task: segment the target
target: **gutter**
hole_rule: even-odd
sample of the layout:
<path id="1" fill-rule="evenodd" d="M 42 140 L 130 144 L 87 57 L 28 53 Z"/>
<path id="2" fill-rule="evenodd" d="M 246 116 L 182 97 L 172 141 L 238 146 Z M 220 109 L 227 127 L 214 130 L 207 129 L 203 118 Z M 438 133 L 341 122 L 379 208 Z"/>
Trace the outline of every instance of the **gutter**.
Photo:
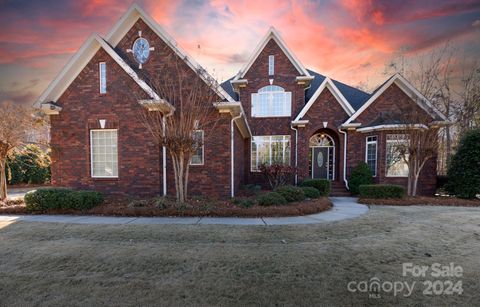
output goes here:
<path id="1" fill-rule="evenodd" d="M 166 153 L 166 147 L 164 146 L 162 146 L 162 165 L 163 169 L 162 173 L 163 177 L 163 196 L 167 196 L 167 170 L 166 166 L 167 162 Z M 165 114 L 164 115 L 162 119 L 163 132 L 163 136 L 165 137 L 165 133 L 166 125 L 165 118 L 170 116 L 173 115 L 174 110 L 171 110 L 169 113 Z"/>
<path id="2" fill-rule="evenodd" d="M 295 186 L 297 186 L 298 182 L 298 169 L 297 171 L 298 165 L 298 129 L 293 127 L 293 125 L 291 125 L 290 128 L 295 131 Z"/>
<path id="3" fill-rule="evenodd" d="M 343 167 L 343 178 L 345 185 L 345 186 L 349 191 L 348 179 L 347 181 L 346 174 L 346 166 L 347 162 L 346 158 L 347 148 L 347 134 L 346 132 L 341 130 L 341 128 L 337 128 L 340 133 L 344 134 L 344 145 L 343 158 L 344 162 Z"/>
<path id="4" fill-rule="evenodd" d="M 235 196 L 234 185 L 234 124 L 235 120 L 240 119 L 243 115 L 243 113 L 241 113 L 237 116 L 232 118 L 231 121 L 231 196 L 232 198 Z"/>

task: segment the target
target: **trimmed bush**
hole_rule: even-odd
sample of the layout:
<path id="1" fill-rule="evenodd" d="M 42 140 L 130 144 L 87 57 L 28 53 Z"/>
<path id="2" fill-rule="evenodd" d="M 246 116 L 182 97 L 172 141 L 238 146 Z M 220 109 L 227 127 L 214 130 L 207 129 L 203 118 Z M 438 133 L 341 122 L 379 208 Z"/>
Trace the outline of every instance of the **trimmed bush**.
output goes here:
<path id="1" fill-rule="evenodd" d="M 369 185 L 359 185 L 359 191 L 360 197 L 365 198 L 403 198 L 405 195 L 405 188 L 399 185 L 383 184 L 373 184 Z"/>
<path id="2" fill-rule="evenodd" d="M 311 187 L 315 188 L 320 191 L 321 196 L 326 196 L 330 193 L 331 187 L 331 183 L 329 180 L 325 179 L 306 179 L 300 183 L 301 188 L 302 187 Z"/>
<path id="3" fill-rule="evenodd" d="M 280 194 L 289 202 L 301 201 L 305 199 L 305 195 L 303 190 L 300 188 L 294 186 L 288 185 L 284 186 L 282 186 L 275 189 L 274 191 Z"/>
<path id="4" fill-rule="evenodd" d="M 457 152 L 452 158 L 447 172 L 448 182 L 446 188 L 449 193 L 461 198 L 475 198 L 477 194 L 480 194 L 480 129 L 475 129 L 468 132 L 461 138 Z"/>
<path id="5" fill-rule="evenodd" d="M 90 209 L 102 203 L 104 199 L 100 193 L 93 191 L 76 191 L 68 189 L 54 188 L 50 188 L 48 189 L 41 189 L 27 193 L 24 198 L 27 211 L 44 211 L 50 209 L 68 209 L 85 210 Z"/>
<path id="6" fill-rule="evenodd" d="M 276 192 L 269 192 L 259 196 L 258 201 L 258 205 L 262 206 L 284 205 L 287 204 L 287 200 L 280 194 Z"/>
<path id="7" fill-rule="evenodd" d="M 234 199 L 233 202 L 236 205 L 243 208 L 249 208 L 255 205 L 256 203 L 254 199 L 248 198 L 242 198 L 238 199 Z"/>
<path id="8" fill-rule="evenodd" d="M 365 185 L 372 184 L 373 182 L 373 176 L 369 167 L 365 162 L 359 162 L 356 167 L 354 167 L 349 177 L 348 182 L 350 192 L 354 195 L 357 195 L 359 192 L 359 186 L 361 185 Z"/>
<path id="9" fill-rule="evenodd" d="M 320 196 L 320 192 L 316 188 L 310 187 L 301 187 L 306 197 L 312 199 L 321 197 Z"/>

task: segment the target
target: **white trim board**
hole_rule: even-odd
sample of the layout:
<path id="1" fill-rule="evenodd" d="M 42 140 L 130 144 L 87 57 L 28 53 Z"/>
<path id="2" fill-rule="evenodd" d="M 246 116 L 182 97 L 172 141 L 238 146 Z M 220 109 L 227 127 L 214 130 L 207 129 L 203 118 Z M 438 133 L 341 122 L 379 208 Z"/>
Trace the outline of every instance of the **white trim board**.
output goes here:
<path id="1" fill-rule="evenodd" d="M 332 94 L 336 99 L 348 115 L 351 116 L 356 112 L 330 78 L 326 77 L 305 106 L 302 109 L 293 122 L 297 122 L 302 119 L 325 88 L 328 88 Z"/>
<path id="2" fill-rule="evenodd" d="M 372 96 L 368 99 L 366 103 L 349 118 L 344 124 L 345 125 L 349 124 L 357 118 L 364 111 L 381 95 L 394 83 L 407 95 L 424 110 L 433 117 L 432 111 L 441 118 L 446 121 L 449 121 L 444 114 L 443 114 L 437 109 L 412 85 L 401 75 L 397 73 L 387 82 Z"/>
<path id="3" fill-rule="evenodd" d="M 427 129 L 429 128 L 425 125 L 421 124 L 388 124 L 384 125 L 380 125 L 368 127 L 358 128 L 357 131 L 360 132 L 365 133 L 373 131 L 386 130 L 394 130 L 415 129 Z"/>
<path id="4" fill-rule="evenodd" d="M 88 38 L 77 52 L 70 59 L 57 76 L 37 100 L 34 105 L 34 107 L 39 108 L 41 103 L 51 101 L 57 101 L 68 87 L 77 77 L 84 68 L 90 61 L 99 49 L 103 48 L 109 55 L 128 75 L 132 77 L 137 84 L 153 99 L 159 100 L 160 98 L 147 83 L 140 79 L 134 70 L 97 34 L 95 33 Z"/>
<path id="5" fill-rule="evenodd" d="M 115 47 L 136 22 L 140 18 L 185 62 L 188 66 L 206 82 L 214 78 L 199 64 L 181 48 L 173 38 L 148 14 L 137 4 L 133 3 L 127 11 L 112 28 L 106 37 L 106 41 L 111 45 Z M 217 88 L 213 89 L 220 97 L 230 102 L 236 101 L 218 84 Z"/>
<path id="6" fill-rule="evenodd" d="M 236 81 L 242 79 L 248 71 L 270 40 L 273 39 L 278 45 L 300 74 L 304 76 L 310 76 L 309 72 L 306 69 L 290 49 L 289 49 L 277 30 L 271 26 L 267 33 L 260 42 L 250 57 L 248 61 L 244 67 L 240 70 L 232 81 Z"/>

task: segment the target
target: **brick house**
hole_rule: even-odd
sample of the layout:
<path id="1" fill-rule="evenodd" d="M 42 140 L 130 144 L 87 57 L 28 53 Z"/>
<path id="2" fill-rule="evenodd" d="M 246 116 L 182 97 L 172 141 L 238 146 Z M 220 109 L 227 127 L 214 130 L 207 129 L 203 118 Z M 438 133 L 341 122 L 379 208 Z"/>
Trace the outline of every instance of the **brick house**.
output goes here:
<path id="1" fill-rule="evenodd" d="M 306 69 L 287 46 L 277 31 L 272 27 L 261 41 L 244 67 L 237 75 L 213 89 L 218 97 L 218 102 L 208 107 L 214 108 L 218 123 L 191 161 L 189 191 L 193 194 L 224 198 L 233 196 L 246 184 L 266 184 L 257 169 L 263 163 L 281 162 L 297 167 L 295 183 L 307 178 L 325 178 L 331 180 L 336 193 L 346 193 L 350 171 L 361 161 L 367 162 L 378 183 L 393 183 L 406 185 L 408 169 L 402 161 L 397 161 L 389 149 L 404 141 L 398 131 L 402 126 L 391 115 L 393 109 L 413 108 L 419 112 L 426 112 L 436 123 L 446 121 L 445 116 L 438 111 L 401 75 L 394 75 L 370 94 Z M 52 185 L 98 190 L 109 194 L 147 196 L 174 194 L 173 171 L 166 150 L 157 146 L 136 115 L 162 99 L 149 85 L 144 75 L 161 73 L 165 60 L 174 57 L 181 59 L 183 69 L 194 78 L 204 78 L 198 72 L 200 68 L 155 21 L 134 3 L 104 39 L 96 34 L 90 36 L 35 103 L 50 116 L 52 156 Z M 436 182 L 436 159 L 431 159 L 420 175 L 419 192 L 425 194 L 433 193 Z M 126 98 L 125 91 L 133 93 L 142 100 Z"/>

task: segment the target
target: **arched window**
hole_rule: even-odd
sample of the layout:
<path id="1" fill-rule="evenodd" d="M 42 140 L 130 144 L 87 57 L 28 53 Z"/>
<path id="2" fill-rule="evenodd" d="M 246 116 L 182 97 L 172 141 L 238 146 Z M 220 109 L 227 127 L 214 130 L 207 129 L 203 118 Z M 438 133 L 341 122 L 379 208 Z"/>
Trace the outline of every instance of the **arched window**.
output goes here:
<path id="1" fill-rule="evenodd" d="M 274 117 L 291 116 L 291 92 L 287 92 L 281 87 L 274 85 L 269 85 L 259 89 L 257 93 L 252 93 L 252 106 L 251 111 L 252 117 Z"/>
<path id="2" fill-rule="evenodd" d="M 333 140 L 329 135 L 323 134 L 318 134 L 314 135 L 310 138 L 309 145 L 311 147 L 332 147 L 335 145 Z"/>

